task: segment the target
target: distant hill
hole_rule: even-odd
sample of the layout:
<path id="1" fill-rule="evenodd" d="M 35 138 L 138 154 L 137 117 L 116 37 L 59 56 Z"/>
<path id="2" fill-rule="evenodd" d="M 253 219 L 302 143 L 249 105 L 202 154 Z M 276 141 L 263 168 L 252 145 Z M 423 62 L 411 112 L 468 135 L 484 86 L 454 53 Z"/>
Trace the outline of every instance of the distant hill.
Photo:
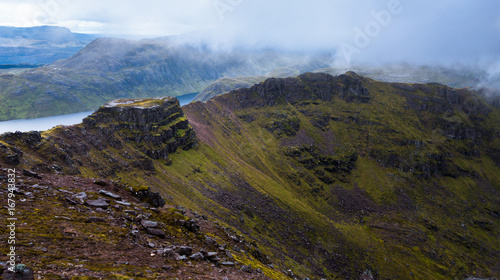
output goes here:
<path id="1" fill-rule="evenodd" d="M 337 75 L 345 72 L 349 70 L 374 79 L 387 82 L 414 83 L 438 83 L 457 88 L 466 87 L 478 88 L 479 87 L 486 87 L 500 89 L 500 73 L 490 73 L 485 69 L 477 67 L 459 66 L 454 67 L 438 66 L 419 66 L 400 64 L 391 65 L 372 67 L 366 67 L 356 66 L 347 68 L 339 67 L 330 67 L 316 70 L 315 72 L 322 72 Z"/>
<path id="2" fill-rule="evenodd" d="M 54 26 L 47 26 L 29 27 L 25 28 L 0 26 L 0 65 L 11 64 L 29 64 L 33 65 L 50 63 L 60 59 L 68 58 L 77 52 L 99 36 L 93 35 L 73 33 L 67 28 Z"/>
<path id="3" fill-rule="evenodd" d="M 228 53 L 213 51 L 205 47 L 178 43 L 174 38 L 162 38 L 136 41 L 111 38 L 98 38 L 68 59 L 57 61 L 46 66 L 25 71 L 19 74 L 0 75 L 0 120 L 6 120 L 24 118 L 32 118 L 84 111 L 94 110 L 101 104 L 114 99 L 125 98 L 167 96 L 175 96 L 202 91 L 210 83 L 222 77 L 255 76 L 263 75 L 277 68 L 298 65 L 307 65 L 310 70 L 328 66 L 324 59 L 310 59 L 298 54 L 282 55 L 275 51 L 234 52 Z"/>

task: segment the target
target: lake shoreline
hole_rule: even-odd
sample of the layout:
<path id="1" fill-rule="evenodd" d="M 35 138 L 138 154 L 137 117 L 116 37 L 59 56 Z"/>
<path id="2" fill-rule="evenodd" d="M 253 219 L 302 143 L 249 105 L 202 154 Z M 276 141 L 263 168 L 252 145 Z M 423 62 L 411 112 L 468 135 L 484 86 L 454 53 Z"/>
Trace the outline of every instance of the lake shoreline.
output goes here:
<path id="1" fill-rule="evenodd" d="M 40 131 L 44 131 L 60 125 L 73 125 L 81 123 L 84 118 L 95 112 L 93 111 L 86 111 L 84 112 L 75 113 L 32 119 L 22 119 L 12 120 L 0 122 L 0 134 L 21 131 L 19 132 Z M 198 93 L 192 93 L 176 97 L 179 101 L 182 107 L 183 106 L 190 103 Z"/>

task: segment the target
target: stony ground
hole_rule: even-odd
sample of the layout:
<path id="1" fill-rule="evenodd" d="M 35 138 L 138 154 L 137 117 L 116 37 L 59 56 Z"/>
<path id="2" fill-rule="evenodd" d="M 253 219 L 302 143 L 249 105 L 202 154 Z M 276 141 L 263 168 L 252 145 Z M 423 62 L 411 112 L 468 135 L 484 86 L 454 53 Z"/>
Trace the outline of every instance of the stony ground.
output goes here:
<path id="1" fill-rule="evenodd" d="M 16 246 L 17 262 L 25 264 L 34 270 L 35 279 L 269 279 L 257 265 L 245 265 L 254 260 L 247 250 L 254 246 L 241 239 L 230 229 L 180 206 L 166 205 L 159 208 L 152 208 L 148 203 L 143 203 L 123 184 L 107 180 L 86 179 L 78 177 L 43 174 L 43 175 L 17 170 L 17 189 L 15 193 L 17 225 L 16 230 Z M 1 187 L 0 196 L 7 198 L 7 188 Z M 7 169 L 1 169 L 2 181 L 6 181 Z M 0 231 L 3 237 L 8 235 L 7 229 L 3 226 Z M 7 253 L 7 246 L 2 246 L 2 260 Z M 268 274 L 274 272 L 267 267 Z M 1 269 L 5 268 L 4 261 Z M 2 216 L 7 217 L 3 211 Z"/>

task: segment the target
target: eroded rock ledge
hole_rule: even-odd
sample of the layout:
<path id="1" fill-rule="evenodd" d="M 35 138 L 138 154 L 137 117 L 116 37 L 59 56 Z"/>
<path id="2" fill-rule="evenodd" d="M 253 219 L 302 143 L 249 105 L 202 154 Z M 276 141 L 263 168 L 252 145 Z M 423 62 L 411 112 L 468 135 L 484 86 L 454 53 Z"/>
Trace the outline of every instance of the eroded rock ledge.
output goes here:
<path id="1" fill-rule="evenodd" d="M 38 171 L 54 171 L 58 173 L 77 174 L 81 173 L 81 167 L 90 167 L 104 176 L 113 174 L 117 171 L 130 169 L 132 167 L 150 171 L 154 171 L 154 166 L 151 159 L 163 159 L 166 164 L 170 163 L 169 155 L 179 148 L 189 149 L 197 145 L 196 135 L 183 112 L 177 99 L 169 97 L 162 98 L 118 100 L 107 103 L 91 115 L 83 120 L 83 124 L 71 126 L 60 126 L 42 134 L 38 132 L 22 133 L 18 132 L 4 134 L 0 138 L 4 144 L 0 143 L 0 156 L 11 165 L 20 165 Z M 117 149 L 121 155 L 118 159 L 115 153 L 108 153 L 108 149 Z M 47 167 L 46 162 L 50 162 L 55 168 Z M 31 151 L 25 156 L 23 151 Z"/>

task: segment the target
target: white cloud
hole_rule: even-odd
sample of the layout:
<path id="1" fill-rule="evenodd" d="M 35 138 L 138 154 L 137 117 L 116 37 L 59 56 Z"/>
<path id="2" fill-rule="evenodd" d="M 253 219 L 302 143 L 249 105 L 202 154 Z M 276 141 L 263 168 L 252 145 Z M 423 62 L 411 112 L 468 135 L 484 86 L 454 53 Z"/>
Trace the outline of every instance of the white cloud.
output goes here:
<path id="1" fill-rule="evenodd" d="M 415 1 L 407 0 L 316 0 L 300 1 L 278 0 L 150 0 L 134 1 L 112 0 L 0 0 L 0 24 L 20 26 L 47 24 L 65 26 L 76 32 L 84 32 L 112 34 L 141 34 L 153 36 L 180 34 L 195 31 L 211 38 L 214 45 L 225 47 L 244 46 L 249 48 L 269 47 L 299 50 L 317 49 L 334 51 L 344 43 L 353 44 L 358 30 L 366 30 L 368 26 L 373 32 L 369 43 L 353 56 L 354 61 L 398 61 L 421 62 L 472 59 L 483 54 L 499 58 L 500 46 L 500 0 L 484 0 L 479 2 L 470 0 Z M 393 14 L 388 24 L 374 29 L 370 24 L 375 20 L 372 12 L 387 10 L 390 3 L 399 3 L 403 8 L 402 12 Z"/>

